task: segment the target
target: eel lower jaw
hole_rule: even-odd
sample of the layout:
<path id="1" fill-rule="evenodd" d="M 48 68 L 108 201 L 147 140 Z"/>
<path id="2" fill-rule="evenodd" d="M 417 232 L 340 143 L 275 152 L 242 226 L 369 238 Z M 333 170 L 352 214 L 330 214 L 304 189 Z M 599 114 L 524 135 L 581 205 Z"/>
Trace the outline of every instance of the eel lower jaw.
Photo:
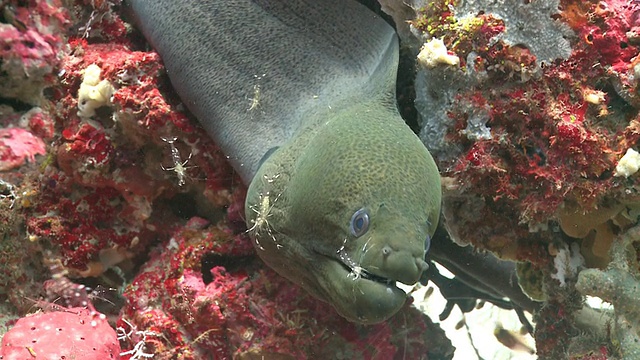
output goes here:
<path id="1" fill-rule="evenodd" d="M 337 258 L 316 252 L 316 259 L 318 263 L 318 267 L 322 269 L 316 277 L 317 285 L 323 290 L 319 292 L 323 299 L 333 305 L 339 314 L 351 321 L 363 324 L 373 324 L 383 322 L 398 312 L 406 302 L 407 294 L 401 289 L 396 286 L 396 281 L 376 275 L 359 267 L 352 267 Z"/>

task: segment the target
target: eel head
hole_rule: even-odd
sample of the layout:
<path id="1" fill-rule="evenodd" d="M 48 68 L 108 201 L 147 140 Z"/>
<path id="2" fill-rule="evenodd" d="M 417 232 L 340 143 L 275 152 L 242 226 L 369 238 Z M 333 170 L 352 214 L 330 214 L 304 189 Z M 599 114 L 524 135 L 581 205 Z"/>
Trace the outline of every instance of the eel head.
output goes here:
<path id="1" fill-rule="evenodd" d="M 402 307 L 406 299 L 406 293 L 396 286 L 396 282 L 412 285 L 416 283 L 428 266 L 424 259 L 437 224 L 440 208 L 440 184 L 438 171 L 429 153 L 399 117 L 391 116 L 386 109 L 371 110 L 366 111 L 350 111 L 341 115 L 333 114 L 327 124 L 276 150 L 262 165 L 249 189 L 245 211 L 260 257 L 277 272 L 303 287 L 317 297 L 332 304 L 343 317 L 358 323 L 376 323 L 386 320 Z"/>

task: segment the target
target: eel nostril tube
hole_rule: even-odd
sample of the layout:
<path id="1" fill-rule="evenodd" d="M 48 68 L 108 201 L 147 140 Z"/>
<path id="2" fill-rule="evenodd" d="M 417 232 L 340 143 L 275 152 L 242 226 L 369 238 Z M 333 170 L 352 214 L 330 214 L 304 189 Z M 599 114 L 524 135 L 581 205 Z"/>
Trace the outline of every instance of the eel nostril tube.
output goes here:
<path id="1" fill-rule="evenodd" d="M 429 269 L 429 265 L 427 262 L 420 258 L 416 258 L 416 262 L 417 268 L 423 272 Z"/>
<path id="2" fill-rule="evenodd" d="M 384 258 L 386 258 L 390 255 L 392 254 L 393 250 L 390 246 L 386 245 L 388 246 L 384 246 L 381 251 Z"/>

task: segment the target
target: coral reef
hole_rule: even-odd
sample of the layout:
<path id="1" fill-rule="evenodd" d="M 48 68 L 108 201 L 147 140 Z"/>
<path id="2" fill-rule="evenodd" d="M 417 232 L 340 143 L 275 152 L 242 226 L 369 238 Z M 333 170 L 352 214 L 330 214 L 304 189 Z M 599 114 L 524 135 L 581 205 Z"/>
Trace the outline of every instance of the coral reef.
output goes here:
<path id="1" fill-rule="evenodd" d="M 157 85 L 163 80 L 158 56 L 153 53 L 136 52 L 117 44 L 100 44 L 90 45 L 79 39 L 73 52 L 63 58 L 60 85 L 55 87 L 56 121 L 63 128 L 55 147 L 55 163 L 45 167 L 43 176 L 48 180 L 40 182 L 40 195 L 27 224 L 28 230 L 34 239 L 47 242 L 55 247 L 65 266 L 77 272 L 81 276 L 98 276 L 105 270 L 119 262 L 114 257 L 126 260 L 147 246 L 151 240 L 170 228 L 171 218 L 175 218 L 168 203 L 161 200 L 197 189 L 203 196 L 202 202 L 218 207 L 228 205 L 231 184 L 234 180 L 229 167 L 220 153 L 199 128 L 191 124 L 184 114 L 177 111 L 163 99 Z M 189 186 L 181 187 L 171 172 L 163 170 L 164 164 L 171 164 L 171 149 L 162 139 L 168 135 L 179 136 L 182 153 L 193 154 L 191 171 L 186 174 L 196 179 L 206 177 L 206 181 L 190 181 Z M 91 70 L 93 79 L 87 80 L 87 69 Z M 107 103 L 105 93 L 114 92 Z"/>
<path id="2" fill-rule="evenodd" d="M 632 99 L 631 64 L 638 49 L 631 45 L 625 31 L 633 20 L 637 5 L 610 4 L 606 11 L 601 10 L 602 2 L 583 7 L 582 12 L 559 11 L 557 1 L 518 2 L 518 6 L 502 6 L 502 2 L 457 2 L 438 1 L 423 7 L 411 24 L 426 37 L 442 38 L 447 48 L 460 58 L 460 67 L 423 68 L 418 75 L 416 104 L 422 115 L 423 130 L 420 136 L 438 159 L 446 175 L 455 177 L 466 193 L 475 193 L 494 202 L 504 202 L 504 207 L 515 207 L 520 222 L 534 229 L 550 220 L 568 197 L 587 210 L 593 208 L 607 196 L 614 194 L 617 181 L 610 176 L 615 163 L 637 138 L 634 131 L 636 111 L 625 98 Z M 534 36 L 518 37 L 515 29 L 534 29 L 543 36 L 553 33 L 562 34 L 561 28 L 573 27 L 573 51 L 567 52 L 568 41 L 558 34 L 559 41 L 543 41 Z M 547 51 L 559 51 L 542 57 L 535 49 L 543 47 Z M 562 6 L 571 9 L 579 5 L 567 2 Z M 541 20 L 549 26 L 535 27 Z"/>
<path id="3" fill-rule="evenodd" d="M 440 37 L 449 51 L 460 58 L 460 66 L 421 68 L 416 79 L 416 105 L 421 116 L 423 142 L 434 153 L 445 176 L 451 177 L 450 196 L 445 196 L 445 216 L 454 240 L 490 250 L 503 257 L 540 263 L 546 259 L 530 259 L 527 254 L 538 253 L 539 242 L 548 244 L 559 238 L 556 228 L 558 222 L 567 236 L 586 239 L 582 248 L 593 253 L 591 262 L 604 267 L 609 242 L 619 226 L 612 223 L 619 213 L 610 214 L 608 218 L 579 234 L 565 228 L 568 222 L 590 222 L 581 214 L 597 212 L 603 207 L 623 211 L 636 183 L 631 175 L 627 181 L 615 175 L 616 164 L 638 139 L 637 81 L 634 70 L 638 52 L 631 28 L 637 25 L 639 4 L 615 1 L 585 2 L 538 0 L 505 7 L 506 2 L 452 1 L 442 0 L 419 6 L 411 25 L 423 38 Z M 540 36 L 520 35 L 535 29 Z M 474 206 L 460 206 L 462 202 Z"/>
<path id="4" fill-rule="evenodd" d="M 503 40 L 508 46 L 520 45 L 525 46 L 536 58 L 539 63 L 543 62 L 550 63 L 557 58 L 566 59 L 571 55 L 572 49 L 567 37 L 571 36 L 572 32 L 568 25 L 556 18 L 559 13 L 560 0 L 544 1 L 529 1 L 507 0 L 486 1 L 480 0 L 464 0 L 455 10 L 456 17 L 464 21 L 469 21 L 464 18 L 472 18 L 482 12 L 502 21 L 504 25 L 504 31 L 496 35 L 495 41 Z"/>
<path id="5" fill-rule="evenodd" d="M 119 338 L 122 358 L 167 357 L 197 358 L 206 352 L 224 358 L 388 358 L 451 357 L 452 349 L 440 330 L 409 304 L 386 324 L 360 328 L 341 319 L 327 306 L 285 281 L 255 259 L 242 216 L 245 189 L 215 145 L 183 108 L 171 88 L 159 58 L 118 14 L 119 1 L 8 1 L 0 3 L 0 172 L 0 296 L 5 327 L 46 318 L 86 316 L 85 310 L 70 310 L 50 302 L 79 283 L 116 288 L 112 295 L 118 299 L 104 311 L 118 327 L 117 335 L 108 329 L 93 332 Z M 401 4 L 385 0 L 385 8 L 403 20 L 401 35 L 417 54 L 424 41 L 438 39 L 435 64 L 420 67 L 416 81 L 416 105 L 420 113 L 421 138 L 436 157 L 445 179 L 444 217 L 452 239 L 518 262 L 523 287 L 546 303 L 535 317 L 539 358 L 606 359 L 637 357 L 637 251 L 640 181 L 631 157 L 640 138 L 640 3 L 621 0 L 585 1 L 570 0 L 490 1 L 439 0 Z M 610 315 L 587 315 L 582 303 L 584 294 L 598 295 L 615 305 Z M 37 308 L 45 313 L 14 321 Z M 52 276 L 63 276 L 66 282 L 45 282 Z M 605 328 L 611 315 L 611 333 Z"/>

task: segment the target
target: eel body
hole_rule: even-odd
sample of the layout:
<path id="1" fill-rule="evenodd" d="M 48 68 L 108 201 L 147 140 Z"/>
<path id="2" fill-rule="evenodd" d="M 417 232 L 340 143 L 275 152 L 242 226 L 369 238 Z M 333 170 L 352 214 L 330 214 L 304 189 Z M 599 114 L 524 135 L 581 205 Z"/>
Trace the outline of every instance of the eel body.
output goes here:
<path id="1" fill-rule="evenodd" d="M 330 303 L 344 318 L 361 323 L 382 322 L 400 309 L 406 300 L 406 295 L 395 283 L 416 284 L 427 265 L 424 259 L 440 213 L 440 179 L 435 163 L 425 147 L 399 116 L 394 99 L 398 44 L 393 28 L 360 4 L 347 0 L 244 0 L 220 1 L 130 0 L 133 13 L 144 35 L 161 56 L 173 85 L 183 101 L 223 150 L 249 187 L 245 209 L 247 223 L 259 255 L 268 265 L 319 298 Z"/>

